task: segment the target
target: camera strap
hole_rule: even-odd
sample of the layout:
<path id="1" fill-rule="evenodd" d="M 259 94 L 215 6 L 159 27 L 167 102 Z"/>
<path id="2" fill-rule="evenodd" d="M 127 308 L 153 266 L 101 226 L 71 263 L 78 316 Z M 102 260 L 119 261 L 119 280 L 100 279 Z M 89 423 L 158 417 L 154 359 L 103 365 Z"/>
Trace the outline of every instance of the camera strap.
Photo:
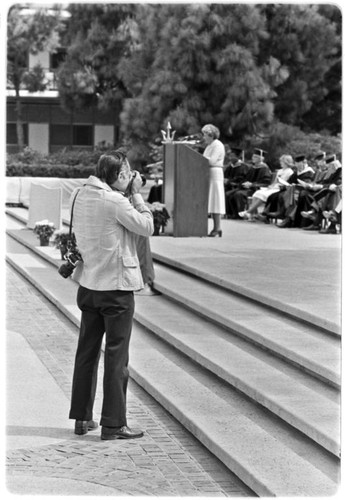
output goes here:
<path id="1" fill-rule="evenodd" d="M 79 193 L 81 188 L 76 192 L 76 193 L 73 200 L 71 208 L 71 212 L 69 228 L 69 240 L 67 246 L 70 247 L 71 245 L 72 234 L 73 218 L 74 205 L 76 200 L 76 198 Z"/>

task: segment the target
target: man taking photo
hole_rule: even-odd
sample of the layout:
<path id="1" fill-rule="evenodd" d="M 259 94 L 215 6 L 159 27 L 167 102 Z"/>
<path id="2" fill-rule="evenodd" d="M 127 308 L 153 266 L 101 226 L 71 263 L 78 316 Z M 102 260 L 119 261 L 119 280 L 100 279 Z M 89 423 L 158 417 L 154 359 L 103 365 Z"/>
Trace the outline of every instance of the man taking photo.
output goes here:
<path id="1" fill-rule="evenodd" d="M 75 434 L 82 435 L 97 427 L 97 423 L 93 421 L 93 408 L 96 390 L 98 366 L 101 350 L 102 340 L 105 332 L 103 399 L 100 425 L 102 425 L 101 439 L 105 440 L 138 438 L 143 435 L 143 431 L 128 428 L 126 416 L 126 398 L 128 379 L 128 360 L 129 346 L 134 310 L 134 292 L 144 287 L 136 249 L 136 235 L 149 236 L 153 234 L 153 218 L 140 193 L 142 182 L 140 174 L 132 171 L 125 154 L 120 150 L 100 157 L 96 169 L 96 174 L 89 177 L 83 187 L 77 189 L 72 193 L 71 205 L 75 199 L 73 211 L 73 225 L 77 243 L 82 259 L 76 267 L 73 277 L 79 284 L 77 295 L 77 303 L 81 313 L 80 331 L 75 360 L 70 413 L 68 418 L 75 419 Z M 127 198 L 130 194 L 132 202 Z"/>

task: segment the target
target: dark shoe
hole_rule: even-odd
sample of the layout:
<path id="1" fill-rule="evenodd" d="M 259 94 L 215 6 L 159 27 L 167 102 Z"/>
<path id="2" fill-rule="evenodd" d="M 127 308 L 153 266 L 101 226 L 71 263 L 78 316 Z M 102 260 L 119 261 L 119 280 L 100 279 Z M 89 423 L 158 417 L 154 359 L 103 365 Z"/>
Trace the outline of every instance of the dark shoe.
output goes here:
<path id="1" fill-rule="evenodd" d="M 283 222 L 277 224 L 277 227 L 284 228 L 290 227 L 292 226 L 292 222 L 290 218 L 288 217 L 286 218 L 282 221 Z"/>
<path id="2" fill-rule="evenodd" d="M 270 222 L 268 216 L 264 214 L 257 214 L 256 216 L 257 220 L 258 220 L 267 224 L 271 223 Z"/>
<path id="3" fill-rule="evenodd" d="M 267 213 L 267 217 L 271 218 L 280 219 L 284 219 L 284 215 L 280 212 L 276 211 L 278 212 L 269 212 Z"/>
<path id="4" fill-rule="evenodd" d="M 142 438 L 144 432 L 137 429 L 131 429 L 127 426 L 123 426 L 119 428 L 108 427 L 102 426 L 102 430 L 101 437 L 102 440 L 128 439 Z"/>
<path id="5" fill-rule="evenodd" d="M 98 423 L 92 420 L 88 421 L 75 420 L 75 428 L 74 430 L 75 434 L 79 435 L 83 435 L 87 434 L 88 431 L 90 431 L 94 430 L 98 428 Z"/>
<path id="6" fill-rule="evenodd" d="M 208 234 L 208 237 L 215 237 L 217 236 L 222 237 L 222 230 L 217 230 L 219 231 L 213 230 Z"/>
<path id="7" fill-rule="evenodd" d="M 332 225 L 329 226 L 329 227 L 321 229 L 319 232 L 321 233 L 319 234 L 337 234 L 336 227 Z"/>
<path id="8" fill-rule="evenodd" d="M 323 211 L 322 213 L 325 219 L 332 223 L 336 223 L 338 219 L 337 216 L 336 212 L 332 210 L 333 211 Z"/>
<path id="9" fill-rule="evenodd" d="M 319 229 L 320 229 L 318 225 L 310 224 L 312 225 L 306 226 L 308 227 L 304 227 L 301 229 L 308 231 L 319 231 Z"/>

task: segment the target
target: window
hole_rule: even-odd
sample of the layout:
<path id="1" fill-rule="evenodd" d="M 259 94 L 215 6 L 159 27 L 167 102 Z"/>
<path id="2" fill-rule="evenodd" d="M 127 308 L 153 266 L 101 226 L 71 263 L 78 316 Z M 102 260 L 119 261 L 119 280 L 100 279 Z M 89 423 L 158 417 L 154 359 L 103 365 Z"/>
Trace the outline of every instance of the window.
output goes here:
<path id="1" fill-rule="evenodd" d="M 92 125 L 74 125 L 73 128 L 73 145 L 78 146 L 92 146 L 93 144 L 93 129 Z"/>
<path id="2" fill-rule="evenodd" d="M 62 48 L 60 48 L 55 52 L 50 55 L 50 69 L 53 70 L 57 70 L 60 65 L 65 60 L 67 52 L 66 49 Z"/>
<path id="3" fill-rule="evenodd" d="M 66 124 L 62 125 L 51 125 L 50 128 L 50 144 L 54 146 L 67 146 L 71 145 L 71 126 Z"/>
<path id="4" fill-rule="evenodd" d="M 58 125 L 50 125 L 50 144 L 53 146 L 93 146 L 93 125 L 78 125 L 60 124 Z"/>
<path id="5" fill-rule="evenodd" d="M 7 144 L 17 145 L 18 143 L 17 134 L 16 123 L 7 123 Z M 28 143 L 28 127 L 27 123 L 23 123 L 24 140 L 24 144 L 27 145 Z"/>

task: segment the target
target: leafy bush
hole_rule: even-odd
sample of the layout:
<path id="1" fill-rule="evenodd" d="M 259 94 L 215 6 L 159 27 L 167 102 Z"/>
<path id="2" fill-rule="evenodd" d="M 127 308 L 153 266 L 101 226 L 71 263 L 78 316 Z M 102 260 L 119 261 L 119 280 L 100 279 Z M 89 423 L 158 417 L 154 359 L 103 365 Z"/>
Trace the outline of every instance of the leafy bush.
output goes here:
<path id="1" fill-rule="evenodd" d="M 297 127 L 277 122 L 270 135 L 264 138 L 252 137 L 243 138 L 242 144 L 225 144 L 226 154 L 225 165 L 230 160 L 231 152 L 230 148 L 234 146 L 244 148 L 246 160 L 250 160 L 254 148 L 260 148 L 267 151 L 266 161 L 272 170 L 279 168 L 279 159 L 282 154 L 289 154 L 294 157 L 299 154 L 305 154 L 308 160 L 312 161 L 315 155 L 321 150 L 329 154 L 336 154 L 341 162 L 342 142 L 339 136 L 318 133 L 306 134 Z M 100 155 L 116 147 L 101 146 L 92 151 L 80 150 L 76 151 L 65 148 L 56 153 L 45 155 L 26 147 L 22 152 L 14 154 L 7 154 L 6 176 L 58 177 L 63 178 L 86 178 L 93 174 Z M 161 161 L 163 156 L 163 147 L 160 140 L 155 143 L 131 145 L 130 143 L 123 146 L 128 150 L 128 157 L 132 168 L 147 174 L 145 164 Z M 202 149 L 195 147 L 201 154 Z"/>
<path id="2" fill-rule="evenodd" d="M 6 171 L 6 176 L 11 177 L 15 176 L 22 177 L 47 177 L 70 178 L 87 178 L 95 172 L 95 166 L 75 165 L 76 166 L 63 165 L 52 165 L 48 164 L 44 165 L 30 165 L 12 164 L 7 166 Z"/>
<path id="3" fill-rule="evenodd" d="M 341 138 L 337 136 L 332 136 L 328 134 L 315 133 L 309 134 L 302 132 L 300 128 L 281 123 L 277 123 L 269 136 L 261 140 L 251 138 L 247 141 L 245 149 L 247 158 L 250 157 L 249 151 L 251 151 L 255 148 L 260 148 L 267 151 L 266 160 L 272 170 L 279 168 L 279 159 L 282 154 L 290 154 L 293 158 L 299 154 L 305 154 L 311 165 L 314 158 L 318 152 L 323 151 L 327 154 L 336 154 L 338 159 L 341 161 L 342 144 Z"/>
<path id="4" fill-rule="evenodd" d="M 46 155 L 33 150 L 27 147 L 21 152 L 7 155 L 6 170 L 6 176 L 10 177 L 17 176 L 48 177 L 73 178 L 86 178 L 90 175 L 94 174 L 95 168 L 100 156 L 119 147 L 109 146 L 103 147 L 97 147 L 92 151 L 63 149 L 58 152 Z M 143 167 L 142 156 L 138 155 L 138 158 L 132 159 L 133 153 L 129 150 L 128 158 L 133 168 L 143 172 Z"/>

